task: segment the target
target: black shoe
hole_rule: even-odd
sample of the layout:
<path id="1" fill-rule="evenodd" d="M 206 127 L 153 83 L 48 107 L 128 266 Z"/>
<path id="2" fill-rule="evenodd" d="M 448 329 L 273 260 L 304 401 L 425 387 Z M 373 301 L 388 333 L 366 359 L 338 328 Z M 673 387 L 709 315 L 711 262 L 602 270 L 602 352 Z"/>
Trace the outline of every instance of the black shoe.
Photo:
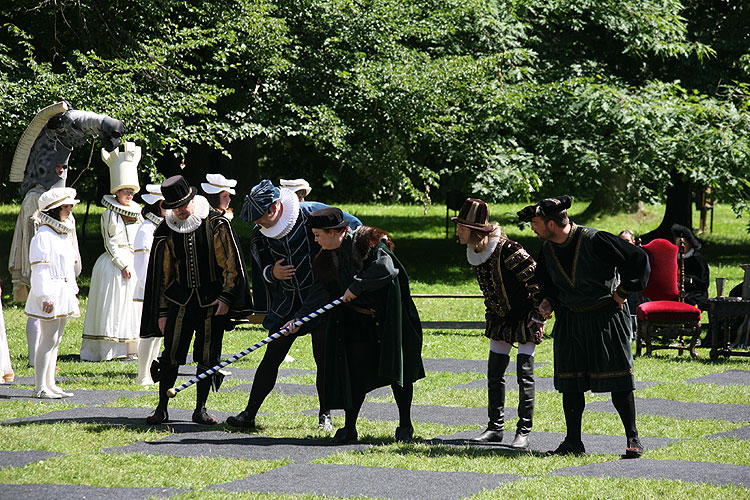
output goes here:
<path id="1" fill-rule="evenodd" d="M 246 410 L 241 412 L 236 416 L 231 416 L 226 419 L 226 424 L 230 425 L 230 426 L 239 428 L 252 429 L 256 427 L 254 418 L 250 416 Z"/>
<path id="2" fill-rule="evenodd" d="M 318 428 L 324 431 L 329 432 L 333 431 L 334 429 L 331 418 L 330 413 L 324 413 L 319 415 L 319 421 Z"/>
<path id="3" fill-rule="evenodd" d="M 195 410 L 192 416 L 192 421 L 198 424 L 205 425 L 214 425 L 218 424 L 217 419 L 210 415 L 205 408 L 197 409 Z"/>
<path id="4" fill-rule="evenodd" d="M 549 455 L 561 455 L 561 456 L 574 454 L 577 455 L 581 455 L 585 454 L 585 450 L 584 446 L 582 442 L 573 443 L 565 440 L 554 450 L 547 453 Z"/>
<path id="5" fill-rule="evenodd" d="M 162 410 L 157 408 L 152 415 L 146 417 L 146 423 L 150 425 L 157 425 L 169 421 L 169 418 L 167 410 Z"/>
<path id="6" fill-rule="evenodd" d="M 638 437 L 627 438 L 627 445 L 626 449 L 625 458 L 638 458 L 642 456 L 644 452 L 644 448 L 640 441 Z"/>
<path id="7" fill-rule="evenodd" d="M 395 432 L 395 441 L 402 443 L 408 443 L 413 440 L 414 430 L 413 426 L 406 427 L 398 426 Z"/>
<path id="8" fill-rule="evenodd" d="M 349 443 L 357 441 L 358 436 L 356 430 L 350 429 L 345 427 L 337 430 L 333 438 L 333 441 L 340 444 Z"/>
<path id="9" fill-rule="evenodd" d="M 487 429 L 478 436 L 469 440 L 472 442 L 486 443 L 489 442 L 495 442 L 497 443 L 502 442 L 503 438 L 503 430 L 497 430 Z"/>
<path id="10" fill-rule="evenodd" d="M 529 446 L 529 437 L 530 433 L 521 433 L 517 432 L 511 444 L 511 448 L 522 450 L 528 450 Z"/>

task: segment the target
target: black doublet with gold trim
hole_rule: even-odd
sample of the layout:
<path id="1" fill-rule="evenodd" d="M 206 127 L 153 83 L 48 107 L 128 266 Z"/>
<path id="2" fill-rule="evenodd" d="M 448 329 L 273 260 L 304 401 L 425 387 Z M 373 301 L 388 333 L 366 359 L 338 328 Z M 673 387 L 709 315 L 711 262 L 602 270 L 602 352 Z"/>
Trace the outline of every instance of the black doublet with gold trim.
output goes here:
<path id="1" fill-rule="evenodd" d="M 533 259 L 519 243 L 501 237 L 494 251 L 486 261 L 472 266 L 485 299 L 486 337 L 495 340 L 501 340 L 511 343 L 541 342 L 541 338 L 536 336 L 528 324 L 532 317 L 544 321 L 536 310 L 539 288 L 535 279 L 536 264 Z"/>

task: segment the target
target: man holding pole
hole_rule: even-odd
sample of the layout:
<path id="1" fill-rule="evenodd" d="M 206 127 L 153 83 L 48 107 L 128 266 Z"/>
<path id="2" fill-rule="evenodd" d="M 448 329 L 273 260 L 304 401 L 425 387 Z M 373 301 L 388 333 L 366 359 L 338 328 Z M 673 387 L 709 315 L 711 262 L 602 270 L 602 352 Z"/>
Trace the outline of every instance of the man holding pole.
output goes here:
<path id="1" fill-rule="evenodd" d="M 275 187 L 270 180 L 263 180 L 246 196 L 241 215 L 243 221 L 256 223 L 251 240 L 251 253 L 263 279 L 253 276 L 254 282 L 262 281 L 262 288 L 254 285 L 254 294 L 269 292 L 269 310 L 263 323 L 264 327 L 273 333 L 280 330 L 294 315 L 303 303 L 313 282 L 312 261 L 320 250 L 311 230 L 307 225 L 308 215 L 321 204 L 313 205 L 307 202 L 300 202 L 296 194 L 289 189 Z M 275 341 L 267 346 L 262 360 L 255 374 L 247 407 L 236 416 L 229 417 L 225 422 L 230 426 L 242 428 L 254 428 L 256 415 L 264 400 L 274 387 L 280 366 L 295 339 L 307 333 L 311 333 L 314 356 L 317 368 L 316 385 L 321 406 L 323 400 L 323 370 L 325 326 L 313 321 L 295 334 Z M 319 428 L 328 431 L 333 430 L 329 409 L 321 407 L 319 413 Z M 360 220 L 346 213 L 344 218 L 352 229 L 361 225 Z"/>
<path id="2" fill-rule="evenodd" d="M 164 336 L 164 349 L 152 374 L 159 377 L 159 403 L 153 414 L 145 420 L 153 425 L 168 421 L 168 390 L 174 386 L 180 365 L 186 364 L 186 356 L 195 332 L 193 351 L 198 375 L 219 363 L 224 330 L 231 330 L 231 317 L 247 317 L 252 307 L 246 273 L 237 238 L 228 220 L 219 213 L 212 210 L 204 197 L 196 195 L 197 189 L 189 185 L 184 177 L 178 175 L 169 178 L 162 185 L 163 207 L 167 209 L 163 223 L 156 228 L 149 264 L 145 288 L 141 336 L 146 338 Z M 196 408 L 192 416 L 194 422 L 205 425 L 212 425 L 218 422 L 206 411 L 205 404 L 211 387 L 218 391 L 223 375 L 217 373 L 198 382 L 197 387 Z"/>

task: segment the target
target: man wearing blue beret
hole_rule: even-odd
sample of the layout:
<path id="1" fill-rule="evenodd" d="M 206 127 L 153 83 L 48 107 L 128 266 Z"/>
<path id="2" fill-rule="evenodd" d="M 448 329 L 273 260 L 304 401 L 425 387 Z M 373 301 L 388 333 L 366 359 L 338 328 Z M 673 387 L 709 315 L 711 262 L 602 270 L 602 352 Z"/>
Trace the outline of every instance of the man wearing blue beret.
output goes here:
<path id="1" fill-rule="evenodd" d="M 255 297 L 265 292 L 267 296 L 268 310 L 262 325 L 271 332 L 279 331 L 301 306 L 313 282 L 312 263 L 320 248 L 306 222 L 310 213 L 321 205 L 300 201 L 295 193 L 289 189 L 276 187 L 268 180 L 264 180 L 250 190 L 244 201 L 241 217 L 244 221 L 256 223 L 251 238 L 251 252 L 257 272 L 253 277 L 253 289 Z M 256 415 L 264 400 L 274 387 L 280 366 L 295 339 L 300 336 L 311 333 L 314 356 L 318 370 L 316 385 L 321 406 L 323 399 L 323 383 L 322 370 L 324 365 L 325 329 L 321 322 L 313 321 L 304 326 L 294 335 L 286 336 L 268 344 L 262 360 L 255 374 L 247 407 L 236 416 L 229 417 L 226 422 L 233 427 L 254 428 Z M 329 431 L 333 430 L 329 409 L 321 408 L 319 414 L 319 428 Z M 352 230 L 362 224 L 356 217 L 344 214 Z"/>

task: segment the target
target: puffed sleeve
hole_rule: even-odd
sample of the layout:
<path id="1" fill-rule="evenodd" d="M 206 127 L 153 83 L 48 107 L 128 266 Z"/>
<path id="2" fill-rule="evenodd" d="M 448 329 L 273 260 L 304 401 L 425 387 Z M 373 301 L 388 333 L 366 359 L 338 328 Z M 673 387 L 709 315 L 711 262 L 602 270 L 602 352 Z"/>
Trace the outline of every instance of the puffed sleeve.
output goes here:
<path id="1" fill-rule="evenodd" d="M 121 250 L 119 247 L 119 241 L 127 240 L 123 233 L 127 231 L 120 215 L 108 209 L 102 213 L 101 220 L 101 227 L 103 240 L 106 252 L 109 254 L 115 266 L 120 270 L 124 269 L 127 265 L 120 256 Z"/>
<path id="2" fill-rule="evenodd" d="M 246 273 L 243 267 L 244 265 L 240 256 L 241 254 L 236 236 L 228 222 L 224 218 L 214 226 L 214 252 L 218 266 L 222 269 L 223 279 L 223 287 L 218 299 L 227 304 L 231 305 L 235 296 L 240 292 L 245 283 L 246 277 Z"/>
<path id="3" fill-rule="evenodd" d="M 541 293 L 539 284 L 537 283 L 536 274 L 537 264 L 528 252 L 524 249 L 522 245 L 513 241 L 509 241 L 503 253 L 503 263 L 514 275 L 517 281 L 525 288 L 532 300 L 533 306 L 531 314 L 531 318 L 538 322 L 543 323 L 545 318 L 538 312 L 538 308 L 541 301 L 540 297 Z"/>
<path id="4" fill-rule="evenodd" d="M 630 293 L 643 290 L 647 284 L 650 273 L 650 265 L 646 252 L 639 247 L 621 239 L 615 235 L 604 231 L 598 231 L 593 240 L 594 247 L 600 259 L 606 263 L 616 268 L 620 277 L 620 283 L 615 291 L 620 297 L 627 298 Z"/>
<path id="5" fill-rule="evenodd" d="M 43 232 L 40 232 L 32 238 L 29 252 L 31 268 L 31 287 L 34 291 L 34 295 L 39 296 L 44 303 L 50 301 L 53 294 L 53 283 L 51 279 L 51 264 L 50 260 L 51 248 L 52 243 L 48 235 Z"/>

